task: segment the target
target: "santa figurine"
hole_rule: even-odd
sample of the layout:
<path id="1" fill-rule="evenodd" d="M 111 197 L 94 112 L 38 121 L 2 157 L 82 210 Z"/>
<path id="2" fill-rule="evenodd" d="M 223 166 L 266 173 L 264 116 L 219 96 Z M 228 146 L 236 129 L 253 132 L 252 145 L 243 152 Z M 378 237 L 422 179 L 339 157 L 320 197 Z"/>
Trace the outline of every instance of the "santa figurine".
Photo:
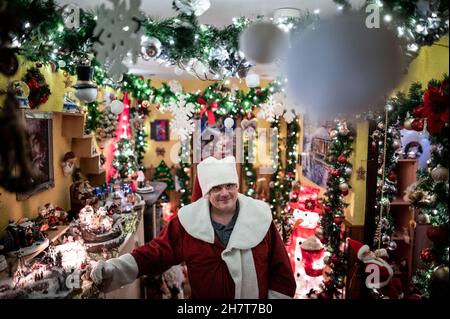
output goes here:
<path id="1" fill-rule="evenodd" d="M 402 289 L 402 285 L 400 279 L 393 276 L 394 272 L 392 267 L 384 258 L 388 257 L 386 249 L 380 249 L 373 253 L 368 246 L 358 241 L 348 238 L 348 244 L 357 255 L 357 258 L 364 264 L 366 276 L 365 283 L 367 288 L 375 290 L 376 294 L 381 294 L 382 298 L 387 299 L 402 299 L 404 295 Z"/>

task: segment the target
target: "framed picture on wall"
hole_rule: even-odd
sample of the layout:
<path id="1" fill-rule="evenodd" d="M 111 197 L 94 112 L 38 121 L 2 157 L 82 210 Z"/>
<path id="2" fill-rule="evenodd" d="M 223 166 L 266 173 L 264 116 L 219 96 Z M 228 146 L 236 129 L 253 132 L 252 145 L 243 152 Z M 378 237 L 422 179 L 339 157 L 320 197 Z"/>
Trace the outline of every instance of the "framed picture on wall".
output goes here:
<path id="1" fill-rule="evenodd" d="M 169 141 L 170 136 L 169 135 L 169 120 L 156 120 L 152 122 L 151 123 L 150 131 L 151 133 L 151 139 L 157 141 Z"/>
<path id="2" fill-rule="evenodd" d="M 24 200 L 38 193 L 54 187 L 53 152 L 53 139 L 52 132 L 53 118 L 52 113 L 46 112 L 24 111 L 23 116 L 25 127 L 29 140 L 31 148 L 30 151 L 32 165 L 36 174 L 36 177 L 29 181 L 32 185 L 31 190 L 25 193 L 17 193 L 17 200 Z"/>

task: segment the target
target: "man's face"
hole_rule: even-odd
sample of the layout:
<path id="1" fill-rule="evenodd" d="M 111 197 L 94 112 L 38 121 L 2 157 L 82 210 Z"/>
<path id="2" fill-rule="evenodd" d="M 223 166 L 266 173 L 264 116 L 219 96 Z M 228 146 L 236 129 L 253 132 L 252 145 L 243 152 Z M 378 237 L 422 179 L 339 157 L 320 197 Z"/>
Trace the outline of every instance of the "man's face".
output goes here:
<path id="1" fill-rule="evenodd" d="M 224 185 L 219 185 L 212 188 L 209 193 L 209 200 L 213 207 L 220 211 L 227 211 L 235 209 L 236 202 L 237 200 L 238 188 L 236 184 L 222 184 Z"/>
<path id="2" fill-rule="evenodd" d="M 365 262 L 375 259 L 376 257 L 375 253 L 371 251 L 366 251 L 368 252 L 363 253 L 361 257 L 361 259 L 364 263 Z"/>

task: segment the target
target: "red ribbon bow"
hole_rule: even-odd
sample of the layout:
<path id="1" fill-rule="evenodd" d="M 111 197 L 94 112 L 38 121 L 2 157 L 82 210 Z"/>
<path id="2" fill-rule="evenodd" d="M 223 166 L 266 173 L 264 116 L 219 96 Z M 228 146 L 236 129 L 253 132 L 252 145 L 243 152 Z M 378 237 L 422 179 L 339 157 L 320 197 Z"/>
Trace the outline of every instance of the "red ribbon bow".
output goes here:
<path id="1" fill-rule="evenodd" d="M 200 113 L 200 118 L 202 118 L 205 111 L 208 119 L 208 124 L 210 125 L 214 125 L 216 122 L 214 114 L 214 109 L 215 111 L 218 107 L 218 103 L 215 101 L 211 102 L 208 106 L 208 104 L 204 99 L 200 97 L 197 102 L 198 104 L 202 105 L 202 107 Z"/>

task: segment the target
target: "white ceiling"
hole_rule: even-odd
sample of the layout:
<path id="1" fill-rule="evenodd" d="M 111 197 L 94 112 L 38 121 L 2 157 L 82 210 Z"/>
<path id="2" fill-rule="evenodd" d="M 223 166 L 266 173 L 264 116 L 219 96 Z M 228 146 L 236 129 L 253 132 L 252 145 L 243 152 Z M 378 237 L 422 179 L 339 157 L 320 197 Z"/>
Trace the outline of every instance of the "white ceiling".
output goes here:
<path id="1" fill-rule="evenodd" d="M 316 10 L 320 10 L 320 16 L 325 17 L 338 13 L 337 6 L 332 0 L 211 0 L 211 6 L 203 15 L 198 18 L 200 23 L 214 25 L 218 27 L 231 24 L 233 17 L 237 17 L 244 16 L 248 18 L 254 18 L 259 15 L 263 15 L 267 17 L 272 17 L 275 10 L 279 8 L 290 7 L 296 8 L 305 12 L 308 10 L 313 13 Z M 129 65 L 130 72 L 154 78 L 167 79 L 175 78 L 184 79 L 193 79 L 194 77 L 185 73 L 180 76 L 175 75 L 173 67 L 168 67 L 162 66 L 154 61 L 145 61 L 140 59 L 136 65 Z M 155 18 L 164 18 L 176 16 L 177 12 L 172 8 L 172 0 L 141 0 L 141 10 L 148 16 Z M 83 8 L 89 8 L 93 9 L 100 4 L 105 3 L 109 6 L 110 2 L 106 0 L 56 0 L 57 4 L 64 5 L 71 3 L 75 4 Z M 270 79 L 277 75 L 277 66 L 273 65 L 259 65 L 252 69 L 263 77 Z M 358 7 L 366 1 L 364 0 L 350 0 L 354 7 Z"/>

